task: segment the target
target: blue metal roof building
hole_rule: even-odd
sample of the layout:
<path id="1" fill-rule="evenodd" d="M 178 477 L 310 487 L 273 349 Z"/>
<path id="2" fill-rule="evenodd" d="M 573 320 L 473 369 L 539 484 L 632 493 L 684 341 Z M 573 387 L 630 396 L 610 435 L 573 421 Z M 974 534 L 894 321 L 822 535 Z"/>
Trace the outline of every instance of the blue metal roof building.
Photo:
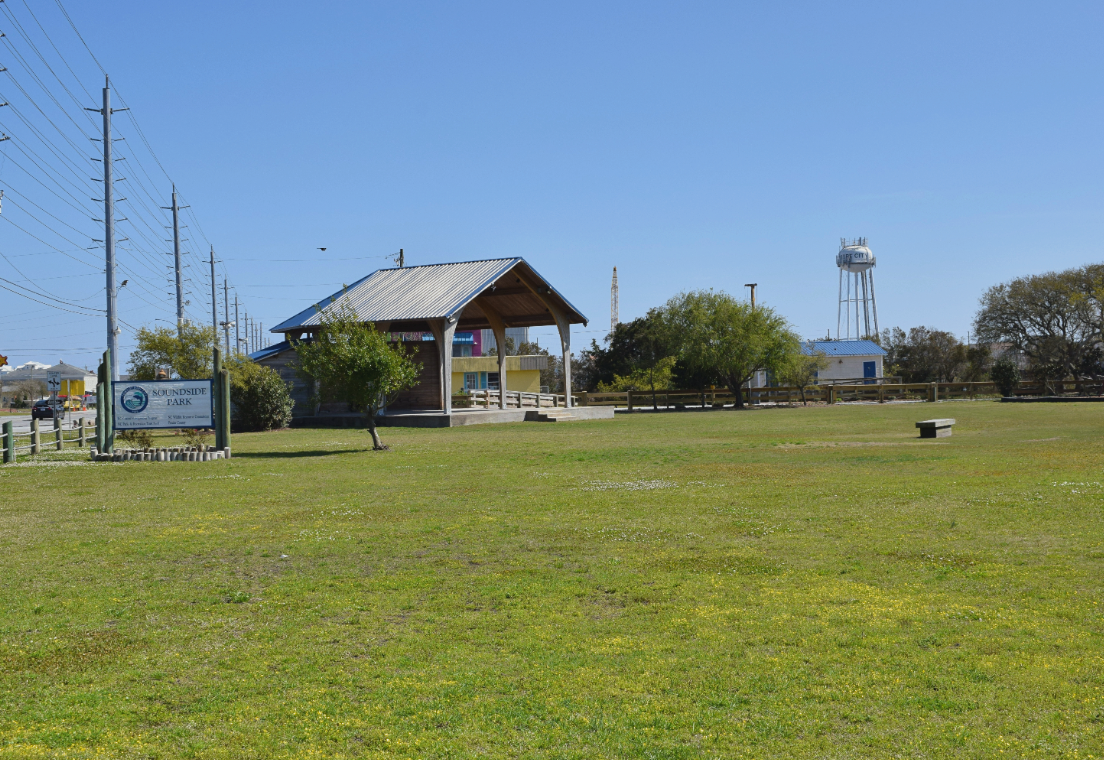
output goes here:
<path id="1" fill-rule="evenodd" d="M 802 353 L 806 355 L 813 355 L 819 352 L 829 357 L 862 356 L 885 356 L 887 352 L 875 342 L 870 340 L 812 340 L 802 343 Z"/>

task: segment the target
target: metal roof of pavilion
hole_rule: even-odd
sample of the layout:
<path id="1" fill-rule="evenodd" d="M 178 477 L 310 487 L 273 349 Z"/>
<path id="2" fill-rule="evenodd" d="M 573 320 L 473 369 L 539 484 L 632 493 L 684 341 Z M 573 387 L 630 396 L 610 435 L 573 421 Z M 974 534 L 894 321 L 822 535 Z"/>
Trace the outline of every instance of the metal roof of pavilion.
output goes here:
<path id="1" fill-rule="evenodd" d="M 887 351 L 872 340 L 839 340 L 817 341 L 806 341 L 802 345 L 802 354 L 809 355 L 820 352 L 830 357 L 886 355 Z"/>
<path id="2" fill-rule="evenodd" d="M 479 298 L 493 299 L 493 308 L 509 326 L 530 326 L 556 324 L 541 296 L 545 297 L 564 313 L 571 324 L 587 324 L 587 319 L 521 257 L 378 270 L 272 328 L 272 333 L 308 331 L 321 325 L 321 312 L 330 308 L 348 306 L 359 320 L 366 322 L 388 322 L 392 331 L 422 329 L 429 320 L 457 317 L 459 330 L 468 330 L 491 326 L 475 300 Z"/>

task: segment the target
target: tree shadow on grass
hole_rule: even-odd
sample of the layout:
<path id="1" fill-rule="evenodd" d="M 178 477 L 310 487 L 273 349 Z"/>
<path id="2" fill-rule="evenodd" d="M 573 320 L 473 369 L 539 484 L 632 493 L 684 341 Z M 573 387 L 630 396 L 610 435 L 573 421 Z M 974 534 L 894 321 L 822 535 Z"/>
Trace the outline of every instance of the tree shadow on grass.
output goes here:
<path id="1" fill-rule="evenodd" d="M 263 452 L 233 453 L 233 459 L 245 459 L 258 458 L 262 459 L 275 458 L 298 458 L 321 457 L 368 452 L 372 451 L 370 444 L 367 448 L 328 450 L 312 450 L 277 452 Z"/>

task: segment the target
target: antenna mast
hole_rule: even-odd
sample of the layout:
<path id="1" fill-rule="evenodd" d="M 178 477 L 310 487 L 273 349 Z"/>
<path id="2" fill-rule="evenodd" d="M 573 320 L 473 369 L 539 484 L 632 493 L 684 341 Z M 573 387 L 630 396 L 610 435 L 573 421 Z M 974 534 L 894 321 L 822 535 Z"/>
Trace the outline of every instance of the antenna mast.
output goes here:
<path id="1" fill-rule="evenodd" d="M 619 289 L 618 282 L 617 269 L 615 266 L 613 270 L 611 292 L 611 334 L 615 332 L 616 328 L 619 323 Z"/>

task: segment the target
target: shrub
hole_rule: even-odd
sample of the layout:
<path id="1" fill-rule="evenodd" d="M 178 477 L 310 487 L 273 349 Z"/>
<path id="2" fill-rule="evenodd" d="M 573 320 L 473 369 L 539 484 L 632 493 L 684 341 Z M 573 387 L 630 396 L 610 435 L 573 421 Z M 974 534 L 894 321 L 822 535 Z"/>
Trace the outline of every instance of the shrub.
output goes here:
<path id="1" fill-rule="evenodd" d="M 180 433 L 184 438 L 186 446 L 196 447 L 209 445 L 212 435 L 211 429 L 203 428 L 201 429 L 181 429 Z"/>
<path id="2" fill-rule="evenodd" d="M 139 430 L 125 430 L 117 433 L 116 438 L 125 443 L 128 447 L 140 449 L 149 448 L 153 446 L 153 440 L 151 430 L 141 429 Z"/>
<path id="3" fill-rule="evenodd" d="M 1001 358 L 996 361 L 990 371 L 990 378 L 1003 396 L 1011 396 L 1014 390 L 1020 382 L 1020 373 L 1015 363 L 1011 360 L 1007 358 Z"/>
<path id="4" fill-rule="evenodd" d="M 286 427 L 290 422 L 294 403 L 290 396 L 290 384 L 282 380 L 277 372 L 270 368 L 251 361 L 242 361 L 231 368 L 231 400 L 234 406 L 232 415 L 235 429 L 246 431 L 263 431 Z"/>

